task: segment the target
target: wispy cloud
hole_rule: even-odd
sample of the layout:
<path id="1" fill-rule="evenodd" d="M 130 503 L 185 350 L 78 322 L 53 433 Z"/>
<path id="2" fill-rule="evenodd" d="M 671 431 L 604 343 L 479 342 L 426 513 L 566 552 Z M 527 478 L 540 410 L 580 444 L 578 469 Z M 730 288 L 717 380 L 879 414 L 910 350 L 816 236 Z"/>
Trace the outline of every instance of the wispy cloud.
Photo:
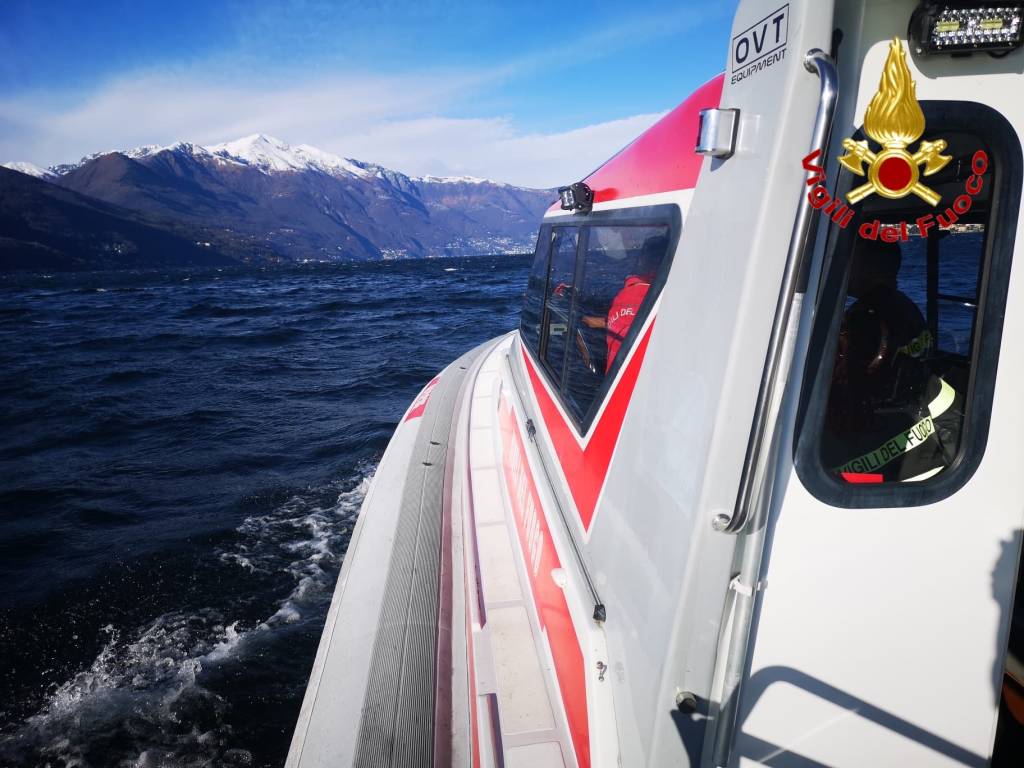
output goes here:
<path id="1" fill-rule="evenodd" d="M 414 174 L 467 175 L 482 176 L 525 186 L 548 187 L 567 184 L 579 180 L 653 124 L 662 114 L 656 113 L 632 116 L 562 132 L 542 133 L 525 133 L 517 131 L 509 121 L 500 119 L 472 119 L 428 118 L 393 122 L 375 127 L 372 132 L 349 134 L 333 139 L 325 139 L 325 144 L 346 145 L 357 156 L 375 154 L 383 164 Z"/>
<path id="2" fill-rule="evenodd" d="M 529 186 L 550 186 L 579 178 L 650 125 L 658 115 L 637 115 L 563 132 L 545 133 L 523 131 L 509 118 L 451 118 L 442 115 L 474 87 L 476 76 L 381 77 L 368 75 L 357 79 L 326 79 L 290 87 L 232 87 L 167 76 L 151 76 L 119 80 L 78 104 L 52 105 L 33 100 L 0 102 L 0 160 L 28 160 L 41 165 L 70 161 L 93 152 L 181 140 L 210 144 L 257 132 L 269 133 L 294 144 L 307 143 L 345 156 L 377 162 L 411 174 L 472 174 Z"/>
<path id="3" fill-rule="evenodd" d="M 92 152 L 185 140 L 208 145 L 256 132 L 269 133 L 294 144 L 307 143 L 344 156 L 376 162 L 413 174 L 473 174 L 524 185 L 549 186 L 579 179 L 653 123 L 659 114 L 609 114 L 607 120 L 556 131 L 525 125 L 506 101 L 482 117 L 476 105 L 509 81 L 560 76 L 559 61 L 583 62 L 609 56 L 654 39 L 682 33 L 704 22 L 709 12 L 684 9 L 677 13 L 633 16 L 622 23 L 567 37 L 557 51 L 536 50 L 475 68 L 426 69 L 404 74 L 355 73 L 310 75 L 287 71 L 242 73 L 221 63 L 193 62 L 183 67 L 125 74 L 84 93 L 26 92 L 0 99 L 0 161 L 27 160 L 43 165 L 72 161 Z"/>
<path id="4" fill-rule="evenodd" d="M 106 148 L 118 148 L 143 143 L 166 143 L 180 139 L 209 143 L 260 131 L 298 137 L 300 142 L 313 140 L 323 129 L 345 124 L 363 129 L 377 121 L 418 114 L 438 104 L 448 103 L 466 86 L 457 77 L 445 78 L 360 76 L 356 78 L 315 80 L 285 85 L 280 83 L 216 83 L 191 74 L 165 73 L 118 79 L 87 97 L 73 103 L 53 103 L 53 99 L 35 95 L 0 101 L 0 153 L 4 156 L 20 153 L 36 162 L 75 159 L 82 154 Z"/>

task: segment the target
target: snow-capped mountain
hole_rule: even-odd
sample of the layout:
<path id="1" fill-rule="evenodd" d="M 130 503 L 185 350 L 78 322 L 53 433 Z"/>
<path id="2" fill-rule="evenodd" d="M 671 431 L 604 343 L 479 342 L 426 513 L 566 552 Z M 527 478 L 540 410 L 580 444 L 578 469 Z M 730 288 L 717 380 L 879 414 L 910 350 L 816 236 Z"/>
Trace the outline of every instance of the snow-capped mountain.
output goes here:
<path id="1" fill-rule="evenodd" d="M 11 162 L 5 163 L 1 166 L 33 177 L 44 179 L 51 179 L 57 175 L 50 170 L 42 168 L 32 163 L 23 161 L 18 162 Z"/>
<path id="2" fill-rule="evenodd" d="M 317 170 L 329 173 L 345 173 L 358 176 L 366 175 L 361 163 L 340 157 L 308 145 L 301 145 L 293 148 L 281 140 L 262 134 L 254 134 L 233 141 L 207 146 L 181 141 L 168 145 L 151 144 L 123 150 L 109 150 L 88 155 L 76 162 L 51 166 L 47 171 L 56 175 L 64 175 L 98 158 L 112 154 L 120 154 L 135 160 L 142 160 L 166 151 L 190 154 L 198 158 L 253 167 L 268 173 L 273 172 Z M 6 166 L 18 170 L 15 165 L 32 165 L 13 163 Z"/>
<path id="3" fill-rule="evenodd" d="M 17 170 L 157 222 L 196 233 L 196 241 L 261 260 L 323 260 L 439 256 L 532 251 L 538 221 L 555 196 L 551 190 L 531 190 L 468 176 L 409 176 L 378 165 L 346 158 L 304 144 L 295 146 L 259 133 L 228 142 L 205 146 L 185 142 L 98 153 L 84 157 L 79 162 L 40 169 L 35 166 L 10 164 Z"/>
<path id="4" fill-rule="evenodd" d="M 305 144 L 293 148 L 281 140 L 261 134 L 254 134 L 234 141 L 213 145 L 204 149 L 217 158 L 230 162 L 242 163 L 266 172 L 305 171 L 319 171 L 330 174 L 346 174 L 358 177 L 366 176 L 369 172 L 361 163 L 335 155 Z"/>
<path id="5" fill-rule="evenodd" d="M 22 162 L 6 163 L 5 167 L 36 175 L 61 176 L 103 156 L 117 153 L 136 160 L 148 158 L 165 151 L 187 153 L 201 159 L 246 166 L 257 169 L 265 173 L 317 171 L 329 174 L 362 177 L 373 175 L 399 173 L 377 165 L 339 156 L 306 144 L 292 146 L 277 138 L 260 133 L 246 136 L 233 141 L 205 146 L 182 141 L 167 145 L 152 144 L 123 150 L 109 150 L 88 155 L 73 163 L 55 165 L 43 170 L 31 163 Z M 497 186 L 511 186 L 504 183 L 467 175 L 449 176 L 424 175 L 405 178 L 417 183 L 468 184 L 489 184 Z"/>
<path id="6" fill-rule="evenodd" d="M 498 186 L 510 186 L 501 182 L 497 182 L 482 178 L 467 175 L 455 176 L 444 176 L 424 175 L 426 176 L 411 177 L 413 181 L 423 183 L 462 184 L 492 184 Z"/>

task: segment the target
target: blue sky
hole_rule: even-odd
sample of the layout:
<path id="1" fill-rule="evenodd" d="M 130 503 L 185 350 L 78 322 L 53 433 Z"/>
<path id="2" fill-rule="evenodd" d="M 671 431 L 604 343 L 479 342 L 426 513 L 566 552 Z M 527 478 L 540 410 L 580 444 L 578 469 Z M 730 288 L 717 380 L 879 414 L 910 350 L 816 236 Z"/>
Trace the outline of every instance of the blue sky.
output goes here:
<path id="1" fill-rule="evenodd" d="M 536 186 L 564 183 L 581 176 L 724 67 L 733 3 L 665 2 L 648 3 L 367 1 L 215 2 L 168 3 L 103 1 L 50 4 L 6 0 L 0 7 L 0 161 L 27 160 L 43 165 L 70 161 L 94 151 L 185 140 L 208 145 L 257 131 L 412 173 L 465 173 Z"/>

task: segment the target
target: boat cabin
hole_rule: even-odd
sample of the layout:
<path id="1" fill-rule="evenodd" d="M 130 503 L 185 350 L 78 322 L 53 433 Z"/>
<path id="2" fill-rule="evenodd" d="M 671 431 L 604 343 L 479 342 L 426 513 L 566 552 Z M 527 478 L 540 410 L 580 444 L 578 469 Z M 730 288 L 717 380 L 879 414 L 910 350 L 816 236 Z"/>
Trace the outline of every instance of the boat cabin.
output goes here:
<path id="1" fill-rule="evenodd" d="M 1024 766 L 1024 599 L 1019 597 L 1024 494 L 1024 286 L 1020 267 L 1024 65 L 1022 4 L 859 0 L 741 0 L 722 52 L 723 71 L 587 178 L 567 181 L 540 225 L 519 328 L 455 361 L 426 386 L 403 418 L 379 467 L 347 554 L 289 756 L 289 766 L 649 766 Z"/>

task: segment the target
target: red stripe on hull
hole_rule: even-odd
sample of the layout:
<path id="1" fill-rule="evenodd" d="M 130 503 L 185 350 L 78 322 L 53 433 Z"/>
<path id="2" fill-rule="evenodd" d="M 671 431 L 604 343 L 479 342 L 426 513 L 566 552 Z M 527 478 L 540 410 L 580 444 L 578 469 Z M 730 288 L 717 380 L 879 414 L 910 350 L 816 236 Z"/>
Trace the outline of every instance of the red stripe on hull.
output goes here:
<path id="1" fill-rule="evenodd" d="M 561 567 L 527 459 L 521 433 L 508 401 L 502 396 L 499 412 L 503 449 L 503 472 L 512 504 L 521 551 L 526 561 L 526 567 L 541 629 L 546 633 L 552 656 L 561 697 L 567 715 L 569 730 L 578 764 L 582 768 L 590 768 L 589 728 L 583 655 L 571 618 L 563 590 L 554 582 L 552 571 Z"/>
<path id="2" fill-rule="evenodd" d="M 574 428 L 565 419 L 552 398 L 529 356 L 521 344 L 522 354 L 547 432 L 550 437 L 561 468 L 571 492 L 584 530 L 589 530 L 600 494 L 605 482 L 613 451 L 617 442 L 654 326 L 652 321 L 641 338 L 620 379 L 610 396 L 606 407 L 585 447 L 581 449 L 573 433 Z"/>
<path id="3" fill-rule="evenodd" d="M 704 157 L 694 153 L 699 125 L 699 113 L 702 109 L 719 107 L 725 74 L 717 76 L 699 88 L 687 99 L 584 180 L 594 192 L 594 202 L 598 203 L 663 192 L 695 188 Z M 560 205 L 556 202 L 549 210 L 558 211 Z"/>
<path id="4" fill-rule="evenodd" d="M 432 391 L 439 381 L 441 377 L 437 376 L 429 382 L 417 396 L 410 408 L 404 420 L 409 421 L 415 418 L 421 417 L 424 413 Z"/>
<path id="5" fill-rule="evenodd" d="M 478 723 L 478 699 L 475 670 L 475 661 L 471 614 L 469 607 L 469 586 L 467 578 L 465 583 L 466 617 L 466 629 L 469 675 L 470 722 L 472 767 L 477 768 L 481 767 Z"/>

